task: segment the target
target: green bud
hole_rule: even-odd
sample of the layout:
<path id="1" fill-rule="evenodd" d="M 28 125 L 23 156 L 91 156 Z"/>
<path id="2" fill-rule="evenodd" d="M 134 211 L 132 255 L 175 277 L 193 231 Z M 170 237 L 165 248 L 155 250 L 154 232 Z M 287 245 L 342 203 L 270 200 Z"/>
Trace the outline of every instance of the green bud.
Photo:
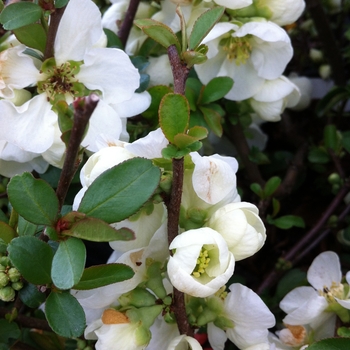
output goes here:
<path id="1" fill-rule="evenodd" d="M 86 347 L 86 341 L 81 339 L 77 339 L 77 347 L 78 349 L 82 349 L 84 350 Z"/>
<path id="2" fill-rule="evenodd" d="M 11 282 L 18 282 L 21 276 L 20 272 L 15 268 L 13 267 L 9 269 L 8 274 L 9 278 Z"/>
<path id="3" fill-rule="evenodd" d="M 217 316 L 217 315 L 214 311 L 207 308 L 202 311 L 202 313 L 198 316 L 197 321 L 197 325 L 199 326 L 203 326 L 211 322 L 213 322 L 216 320 Z"/>
<path id="4" fill-rule="evenodd" d="M 172 179 L 173 177 L 172 172 L 169 172 L 165 171 L 161 176 L 160 184 L 159 185 L 162 190 L 166 193 L 169 194 L 172 186 Z"/>
<path id="5" fill-rule="evenodd" d="M 170 306 L 172 303 L 172 297 L 170 295 L 166 296 L 164 299 L 163 297 L 163 301 L 164 305 Z"/>
<path id="6" fill-rule="evenodd" d="M 7 274 L 3 272 L 0 272 L 0 287 L 4 287 L 8 284 L 9 280 L 9 278 Z"/>
<path id="7" fill-rule="evenodd" d="M 15 297 L 15 292 L 13 288 L 9 286 L 5 286 L 7 287 L 0 288 L 0 300 L 7 302 L 12 301 Z"/>
<path id="8" fill-rule="evenodd" d="M 6 267 L 2 265 L 0 265 L 0 271 L 5 271 L 6 269 Z"/>
<path id="9" fill-rule="evenodd" d="M 331 174 L 330 174 L 328 178 L 328 182 L 331 184 L 339 184 L 341 180 L 341 179 L 338 173 L 333 173 Z"/>
<path id="10" fill-rule="evenodd" d="M 0 265 L 5 266 L 3 267 L 11 266 L 10 263 L 10 259 L 6 256 L 4 256 L 0 258 Z"/>
<path id="11" fill-rule="evenodd" d="M 136 330 L 135 332 L 135 336 L 137 344 L 138 346 L 146 345 L 150 342 L 151 338 L 151 333 L 149 329 L 143 326 L 139 326 Z"/>
<path id="12" fill-rule="evenodd" d="M 147 277 L 148 279 L 146 283 L 146 286 L 153 291 L 158 298 L 162 299 L 166 297 L 167 295 L 163 282 L 162 273 L 162 269 L 161 265 L 163 265 L 159 262 L 154 262 L 148 267 L 147 272 Z"/>
<path id="13" fill-rule="evenodd" d="M 120 296 L 118 300 L 123 307 L 126 306 L 142 307 L 155 305 L 156 297 L 147 290 L 146 289 L 137 287 L 133 290 Z"/>
<path id="14" fill-rule="evenodd" d="M 21 290 L 23 287 L 23 282 L 21 281 L 16 281 L 18 282 L 13 282 L 11 285 L 12 288 L 17 291 Z"/>
<path id="15" fill-rule="evenodd" d="M 218 316 L 214 322 L 214 325 L 219 328 L 225 330 L 229 328 L 233 328 L 234 326 L 233 322 L 229 319 L 223 316 Z"/>
<path id="16" fill-rule="evenodd" d="M 133 308 L 126 311 L 126 315 L 132 323 L 137 323 L 141 321 L 142 325 L 147 328 L 151 327 L 155 320 L 162 311 L 163 309 L 163 305 L 153 305 L 153 306 L 138 308 L 140 309 Z"/>

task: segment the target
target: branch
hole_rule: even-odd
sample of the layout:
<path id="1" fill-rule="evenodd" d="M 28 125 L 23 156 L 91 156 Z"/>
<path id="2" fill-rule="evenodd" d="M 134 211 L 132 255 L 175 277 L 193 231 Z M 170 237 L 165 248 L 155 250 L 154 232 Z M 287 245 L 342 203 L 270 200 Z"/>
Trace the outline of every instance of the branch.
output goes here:
<path id="1" fill-rule="evenodd" d="M 85 130 L 89 120 L 98 103 L 99 99 L 96 94 L 91 94 L 90 96 L 79 99 L 74 102 L 75 111 L 74 114 L 74 122 L 69 141 L 69 144 L 66 153 L 65 161 L 63 167 L 56 192 L 59 202 L 59 210 L 61 209 L 68 191 L 69 186 L 79 165 L 77 161 L 80 144 L 84 136 Z"/>
<path id="2" fill-rule="evenodd" d="M 120 29 L 118 32 L 118 36 L 120 39 L 125 48 L 126 44 L 130 31 L 132 27 L 135 16 L 140 2 L 140 0 L 131 0 L 130 2 Z"/>

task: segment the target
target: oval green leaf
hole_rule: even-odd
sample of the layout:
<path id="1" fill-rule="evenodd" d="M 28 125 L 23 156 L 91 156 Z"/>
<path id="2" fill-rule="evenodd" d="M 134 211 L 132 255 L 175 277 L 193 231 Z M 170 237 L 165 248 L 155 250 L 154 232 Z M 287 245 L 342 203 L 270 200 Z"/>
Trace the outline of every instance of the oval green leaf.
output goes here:
<path id="1" fill-rule="evenodd" d="M 0 238 L 6 243 L 10 243 L 13 238 L 16 237 L 16 231 L 10 226 L 4 222 L 0 221 Z"/>
<path id="2" fill-rule="evenodd" d="M 49 324 L 53 331 L 59 335 L 69 338 L 78 337 L 83 333 L 86 325 L 85 314 L 83 309 L 79 303 L 67 290 L 63 292 L 52 292 L 46 300 L 45 309 L 45 313 Z"/>
<path id="3" fill-rule="evenodd" d="M 59 208 L 58 200 L 54 191 L 44 180 L 36 179 L 29 173 L 24 173 L 21 175 L 17 175 L 12 178 L 8 185 L 8 195 L 13 208 L 26 220 L 35 224 L 40 224 L 50 226 L 54 225 L 58 212 L 58 206 Z"/>
<path id="4" fill-rule="evenodd" d="M 58 249 L 55 254 L 52 262 L 51 275 L 52 280 L 56 287 L 63 290 L 72 288 L 80 279 L 83 273 L 85 265 L 86 257 L 86 251 L 84 243 L 81 240 L 74 237 L 72 237 L 60 242 Z"/>
<path id="5" fill-rule="evenodd" d="M 122 228 L 118 230 L 115 229 L 105 222 L 101 220 L 94 218 L 86 218 L 72 225 L 70 229 L 62 232 L 63 235 L 72 236 L 83 239 L 96 242 L 108 242 L 120 240 L 126 241 L 130 240 L 135 239 L 134 232 L 127 228 Z"/>
<path id="6" fill-rule="evenodd" d="M 45 293 L 41 293 L 38 289 L 34 284 L 28 283 L 19 291 L 19 295 L 22 302 L 29 307 L 33 308 L 37 308 L 42 304 L 45 302 L 46 297 Z"/>
<path id="7" fill-rule="evenodd" d="M 200 111 L 203 113 L 204 119 L 209 127 L 214 133 L 216 136 L 221 137 L 223 133 L 223 130 L 221 122 L 222 118 L 220 114 L 216 111 L 210 108 L 200 106 Z"/>
<path id="8" fill-rule="evenodd" d="M 12 30 L 34 23 L 40 19 L 42 14 L 42 10 L 40 6 L 36 4 L 29 2 L 20 2 L 14 3 L 9 5 L 5 7 L 0 16 L 0 21 L 3 25 L 4 29 L 8 30 Z"/>
<path id="9" fill-rule="evenodd" d="M 84 213 L 88 216 L 100 219 L 109 223 L 119 222 L 127 218 L 138 211 L 145 202 L 151 197 L 158 185 L 160 180 L 160 169 L 154 166 L 150 160 L 142 158 L 132 158 L 102 173 L 91 185 L 86 192 L 77 211 Z"/>
<path id="10" fill-rule="evenodd" d="M 133 277 L 135 272 L 129 266 L 122 264 L 114 263 L 116 264 L 110 264 L 93 266 L 85 269 L 83 275 L 78 284 L 76 284 L 73 288 L 77 290 L 87 290 L 105 286 L 110 284 L 119 282 L 124 281 Z"/>
<path id="11" fill-rule="evenodd" d="M 329 339 L 325 339 L 315 343 L 309 345 L 307 349 L 314 350 L 346 350 L 350 349 L 350 339 L 348 338 L 333 338 Z"/>
<path id="12" fill-rule="evenodd" d="M 9 257 L 12 263 L 21 273 L 28 282 L 38 285 L 43 285 L 51 282 L 51 269 L 53 254 L 51 247 L 47 244 L 35 237 L 31 236 L 24 236 L 22 237 L 14 238 L 8 246 Z"/>
<path id="13" fill-rule="evenodd" d="M 205 12 L 198 18 L 194 24 L 189 40 L 189 50 L 195 50 L 200 44 L 205 37 L 210 31 L 213 27 L 220 19 L 225 11 L 225 7 L 216 7 L 212 9 Z"/>
<path id="14" fill-rule="evenodd" d="M 304 220 L 301 217 L 292 215 L 286 215 L 275 219 L 274 218 L 272 224 L 281 229 L 289 229 L 294 226 L 297 227 L 304 228 L 305 226 Z"/>
<path id="15" fill-rule="evenodd" d="M 176 134 L 186 133 L 188 127 L 189 121 L 189 115 L 190 111 L 189 104 L 185 96 L 178 94 L 174 93 L 170 93 L 164 96 L 160 104 L 159 113 L 159 120 L 160 126 L 165 136 L 169 141 L 169 142 L 174 143 L 174 138 Z"/>
<path id="16" fill-rule="evenodd" d="M 40 24 L 32 24 L 16 29 L 13 31 L 18 41 L 27 46 L 40 51 L 43 52 L 45 51 L 47 36 L 45 31 L 42 25 Z"/>
<path id="17" fill-rule="evenodd" d="M 264 189 L 264 194 L 265 198 L 270 197 L 278 188 L 282 181 L 280 177 L 276 176 L 272 177 L 266 182 Z"/>
<path id="18" fill-rule="evenodd" d="M 233 81 L 232 78 L 228 77 L 218 77 L 214 78 L 205 86 L 201 96 L 200 104 L 207 104 L 218 100 L 219 99 L 223 98 L 231 89 L 233 85 Z"/>

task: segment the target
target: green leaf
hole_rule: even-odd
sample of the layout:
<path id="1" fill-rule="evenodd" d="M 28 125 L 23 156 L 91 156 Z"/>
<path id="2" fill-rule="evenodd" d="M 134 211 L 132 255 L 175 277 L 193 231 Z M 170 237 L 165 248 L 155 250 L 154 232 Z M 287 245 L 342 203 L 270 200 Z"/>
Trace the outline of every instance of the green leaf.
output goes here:
<path id="1" fill-rule="evenodd" d="M 142 113 L 142 116 L 146 118 L 147 119 L 153 119 L 157 124 L 158 122 L 158 114 L 159 106 L 161 101 L 164 96 L 172 91 L 170 87 L 161 85 L 157 85 L 152 87 L 148 89 L 149 94 L 151 95 L 151 103 L 149 107 L 146 111 Z"/>
<path id="2" fill-rule="evenodd" d="M 122 264 L 114 263 L 116 264 L 109 264 L 93 266 L 85 269 L 81 278 L 78 284 L 77 284 L 72 288 L 79 290 L 87 290 L 105 286 L 110 284 L 119 282 L 124 281 L 133 277 L 135 272 L 129 266 Z"/>
<path id="3" fill-rule="evenodd" d="M 207 104 L 213 102 L 222 98 L 230 91 L 233 85 L 233 81 L 232 78 L 226 77 L 217 77 L 209 81 L 209 82 L 204 88 L 201 98 L 200 103 L 203 104 Z"/>
<path id="4" fill-rule="evenodd" d="M 84 331 L 86 324 L 84 311 L 79 302 L 67 291 L 62 292 L 52 292 L 46 300 L 45 311 L 48 323 L 54 332 L 64 337 L 70 338 L 73 337 L 79 337 Z"/>
<path id="5" fill-rule="evenodd" d="M 78 210 L 88 216 L 98 218 L 109 223 L 119 222 L 127 218 L 139 210 L 142 205 L 151 197 L 158 185 L 160 180 L 160 169 L 154 166 L 150 160 L 142 158 L 132 158 L 102 173 L 91 185 L 85 193 Z"/>
<path id="6" fill-rule="evenodd" d="M 46 47 L 47 35 L 45 30 L 41 24 L 30 24 L 23 27 L 18 28 L 13 31 L 18 41 L 27 46 L 40 51 L 44 53 Z"/>
<path id="7" fill-rule="evenodd" d="M 162 23 L 151 19 L 139 19 L 134 21 L 134 24 L 140 28 L 144 33 L 164 47 L 167 48 L 172 45 L 175 45 L 178 51 L 181 52 L 181 48 L 180 43 L 177 37 L 173 31 L 169 27 Z"/>
<path id="8" fill-rule="evenodd" d="M 313 147 L 309 152 L 308 156 L 308 160 L 312 163 L 324 164 L 328 163 L 330 159 L 329 156 L 325 150 L 319 148 Z"/>
<path id="9" fill-rule="evenodd" d="M 308 346 L 307 350 L 346 350 L 350 349 L 350 339 L 344 338 L 332 338 L 328 339 L 324 339 L 318 342 L 312 344 Z"/>
<path id="10" fill-rule="evenodd" d="M 335 87 L 329 91 L 326 96 L 321 99 L 317 106 L 315 111 L 319 117 L 323 117 L 337 105 L 342 101 L 349 99 L 350 95 L 350 88 L 348 87 Z"/>
<path id="11" fill-rule="evenodd" d="M 220 19 L 225 11 L 225 7 L 216 7 L 212 9 L 205 12 L 198 18 L 194 24 L 189 40 L 189 49 L 194 50 L 198 46 L 213 27 Z"/>
<path id="12" fill-rule="evenodd" d="M 281 229 L 289 229 L 294 226 L 297 227 L 304 228 L 305 226 L 304 220 L 300 217 L 292 215 L 288 215 L 277 218 L 278 219 L 268 220 L 269 224 L 270 223 Z"/>
<path id="13" fill-rule="evenodd" d="M 29 307 L 33 308 L 37 308 L 45 301 L 46 297 L 45 293 L 41 293 L 38 289 L 34 284 L 28 283 L 19 291 L 19 296 L 23 303 Z"/>
<path id="14" fill-rule="evenodd" d="M 324 143 L 327 150 L 330 149 L 334 151 L 336 150 L 339 143 L 338 140 L 337 130 L 336 125 L 333 124 L 329 124 L 325 126 L 324 131 Z"/>
<path id="15" fill-rule="evenodd" d="M 221 137 L 223 133 L 223 130 L 221 122 L 222 118 L 220 114 L 215 111 L 215 110 L 201 106 L 199 106 L 200 109 L 204 116 L 204 118 L 209 127 L 214 133 L 216 136 Z"/>
<path id="16" fill-rule="evenodd" d="M 114 228 L 105 222 L 101 220 L 94 218 L 90 218 L 88 217 L 73 224 L 71 228 L 62 232 L 63 235 L 71 236 L 91 241 L 98 242 L 108 242 L 120 240 L 126 241 L 130 240 L 135 239 L 134 232 L 127 228 L 122 228 L 118 230 Z"/>
<path id="17" fill-rule="evenodd" d="M 339 337 L 350 338 L 350 329 L 346 327 L 339 327 L 337 330 L 337 335 L 341 336 Z"/>
<path id="18" fill-rule="evenodd" d="M 174 93 L 170 93 L 164 96 L 160 104 L 159 113 L 159 120 L 160 126 L 165 136 L 169 141 L 169 142 L 174 143 L 174 139 L 175 135 L 182 133 L 186 133 L 188 127 L 189 119 L 189 115 L 190 111 L 188 102 L 185 96 L 178 94 Z"/>
<path id="19" fill-rule="evenodd" d="M 24 217 L 19 216 L 18 221 L 18 226 L 17 228 L 19 237 L 20 236 L 34 236 L 38 230 L 38 226 L 34 224 L 31 223 L 23 218 Z"/>
<path id="20" fill-rule="evenodd" d="M 65 6 L 65 4 L 66 6 L 69 0 L 55 0 L 55 8 L 61 8 Z"/>
<path id="21" fill-rule="evenodd" d="M 280 177 L 274 176 L 267 181 L 264 188 L 264 194 L 265 198 L 270 197 L 277 189 L 282 181 Z"/>
<path id="22" fill-rule="evenodd" d="M 174 139 L 174 143 L 180 150 L 190 146 L 194 143 L 207 137 L 208 133 L 207 129 L 203 127 L 199 126 L 195 126 L 190 129 L 189 129 L 187 134 L 183 133 L 182 133 L 175 135 Z"/>
<path id="23" fill-rule="evenodd" d="M 80 279 L 83 273 L 85 265 L 86 257 L 86 251 L 84 243 L 79 239 L 72 237 L 60 242 L 59 247 L 55 254 L 52 262 L 51 275 L 52 280 L 56 287 L 63 290 L 72 288 Z"/>
<path id="24" fill-rule="evenodd" d="M 342 145 L 349 154 L 350 152 L 350 131 L 346 131 L 342 132 L 342 137 L 341 141 Z"/>
<path id="25" fill-rule="evenodd" d="M 19 339 L 21 335 L 21 332 L 16 322 L 11 322 L 11 323 L 4 319 L 0 319 L 0 343 L 8 343 L 9 339 Z"/>
<path id="26" fill-rule="evenodd" d="M 42 10 L 40 6 L 36 4 L 29 2 L 17 2 L 19 3 L 14 3 L 7 6 L 3 10 L 0 15 L 0 21 L 3 25 L 4 29 L 9 30 L 13 30 L 33 23 L 39 20 L 42 14 Z"/>
<path id="27" fill-rule="evenodd" d="M 252 183 L 250 186 L 250 188 L 255 194 L 261 198 L 262 198 L 263 194 L 263 191 L 260 185 L 261 184 L 256 183 Z"/>
<path id="28" fill-rule="evenodd" d="M 285 274 L 278 283 L 276 290 L 276 297 L 280 300 L 289 292 L 295 288 L 300 286 L 305 285 L 307 280 L 305 272 L 299 269 L 292 269 Z"/>
<path id="29" fill-rule="evenodd" d="M 53 256 L 52 248 L 47 244 L 32 236 L 24 236 L 22 237 L 14 238 L 8 246 L 9 257 L 12 263 L 21 273 L 28 282 L 39 285 L 43 285 L 51 282 L 51 267 Z"/>
<path id="30" fill-rule="evenodd" d="M 10 226 L 4 222 L 0 221 L 0 238 L 6 243 L 10 243 L 13 238 L 17 235 L 15 230 Z"/>
<path id="31" fill-rule="evenodd" d="M 44 180 L 36 179 L 29 173 L 24 173 L 21 175 L 17 175 L 12 178 L 8 185 L 8 193 L 9 199 L 14 209 L 25 219 L 35 224 L 40 224 L 50 226 L 54 225 L 58 212 L 58 200 L 54 191 Z"/>
<path id="32" fill-rule="evenodd" d="M 124 49 L 123 45 L 119 37 L 112 31 L 106 28 L 103 28 L 103 30 L 107 37 L 107 47 L 110 48 L 115 48 Z"/>

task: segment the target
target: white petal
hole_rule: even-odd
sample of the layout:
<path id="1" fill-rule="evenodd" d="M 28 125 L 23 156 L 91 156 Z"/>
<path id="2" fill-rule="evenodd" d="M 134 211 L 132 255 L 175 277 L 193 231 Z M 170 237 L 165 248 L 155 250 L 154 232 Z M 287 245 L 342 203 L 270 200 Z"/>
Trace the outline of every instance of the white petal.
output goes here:
<path id="1" fill-rule="evenodd" d="M 172 340 L 168 346 L 167 350 L 184 350 L 189 348 L 193 350 L 201 350 L 202 348 L 198 341 L 195 339 L 191 337 L 184 335 L 180 335 L 178 336 Z"/>
<path id="2" fill-rule="evenodd" d="M 138 71 L 134 66 L 125 52 L 121 50 L 112 48 L 94 48 L 89 50 L 84 57 L 84 64 L 80 67 L 80 71 L 75 77 L 90 90 L 98 90 L 102 92 L 103 99 L 108 103 L 112 103 L 114 104 L 129 100 L 133 97 L 134 92 L 139 86 L 139 81 L 140 77 Z"/>
<path id="3" fill-rule="evenodd" d="M 55 123 L 57 120 L 57 116 L 51 109 L 51 105 L 46 100 L 46 94 L 41 94 L 36 96 L 21 106 L 17 107 L 10 102 L 5 100 L 0 101 L 0 139 L 5 140 L 24 150 L 35 153 L 41 153 L 47 150 L 52 145 L 54 137 Z"/>
<path id="4" fill-rule="evenodd" d="M 216 24 L 204 39 L 201 43 L 206 44 L 211 41 L 215 39 L 216 39 L 224 34 L 225 34 L 232 30 L 237 30 L 239 27 L 237 25 L 227 22 L 221 22 Z"/>
<path id="5" fill-rule="evenodd" d="M 299 308 L 300 305 L 305 303 L 310 299 L 315 298 L 319 295 L 318 294 L 312 287 L 304 286 L 303 287 L 299 287 L 294 289 L 287 294 L 281 301 L 279 305 L 280 308 L 287 314 L 292 312 Z"/>
<path id="6" fill-rule="evenodd" d="M 149 107 L 151 102 L 151 98 L 150 94 L 146 91 L 145 91 L 141 93 L 134 93 L 130 99 L 116 104 L 111 103 L 111 106 L 117 111 L 118 115 L 122 118 L 126 118 L 135 116 L 143 112 Z"/>
<path id="7" fill-rule="evenodd" d="M 219 5 L 222 6 L 235 10 L 236 9 L 240 9 L 248 6 L 252 4 L 254 2 L 251 0 L 241 0 L 237 1 L 225 0 L 215 0 L 214 2 Z"/>
<path id="8" fill-rule="evenodd" d="M 159 316 L 154 323 L 150 328 L 152 335 L 151 340 L 149 344 L 146 348 L 146 350 L 157 350 L 164 349 L 169 345 L 170 341 L 179 335 L 179 331 L 177 325 L 172 323 L 172 324 L 165 322 L 163 317 Z"/>
<path id="9" fill-rule="evenodd" d="M 270 8 L 273 14 L 270 20 L 281 26 L 285 26 L 294 22 L 299 18 L 304 10 L 305 6 L 305 0 L 286 0 L 282 1 L 278 0 L 268 0 L 266 5 Z"/>
<path id="10" fill-rule="evenodd" d="M 213 349 L 214 350 L 224 350 L 226 341 L 227 341 L 227 336 L 225 332 L 221 329 L 217 327 L 212 323 L 209 323 L 207 326 L 208 339 L 210 344 Z"/>
<path id="11" fill-rule="evenodd" d="M 342 276 L 339 258 L 337 254 L 331 251 L 327 251 L 318 255 L 314 260 L 310 266 L 307 274 L 307 278 L 310 283 L 315 289 L 319 290 L 323 290 L 324 286 L 330 288 L 333 283 L 340 284 Z"/>
<path id="12" fill-rule="evenodd" d="M 259 117 L 265 121 L 273 122 L 277 122 L 281 120 L 281 115 L 283 112 L 285 108 L 285 103 L 283 99 L 272 102 L 263 102 L 257 101 L 253 98 L 251 99 L 250 100 L 250 104 Z"/>
<path id="13" fill-rule="evenodd" d="M 122 129 L 122 125 L 121 120 L 119 116 L 116 111 L 103 100 L 100 100 L 91 116 L 89 123 L 88 131 L 81 144 L 89 150 L 89 151 L 96 152 L 98 151 L 98 146 L 96 142 L 100 134 L 104 134 L 110 137 L 118 139 L 121 133 Z"/>
<path id="14" fill-rule="evenodd" d="M 115 33 L 117 33 L 119 29 L 117 25 L 117 21 L 119 21 L 123 20 L 124 16 L 129 4 L 129 0 L 123 0 L 112 4 L 104 13 L 102 18 L 102 22 L 103 28 L 107 28 Z"/>
<path id="15" fill-rule="evenodd" d="M 65 10 L 58 27 L 54 47 L 54 52 L 57 65 L 59 65 L 69 60 L 80 61 L 84 59 L 85 52 L 93 47 L 100 39 L 103 34 L 101 19 L 101 14 L 97 6 L 90 0 L 70 0 Z"/>

